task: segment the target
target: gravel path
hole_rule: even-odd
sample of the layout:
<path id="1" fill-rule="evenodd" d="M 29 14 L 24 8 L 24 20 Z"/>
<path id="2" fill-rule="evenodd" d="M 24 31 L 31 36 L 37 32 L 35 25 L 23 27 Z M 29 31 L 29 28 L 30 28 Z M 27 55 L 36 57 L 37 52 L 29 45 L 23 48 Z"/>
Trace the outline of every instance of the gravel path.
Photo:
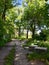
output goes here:
<path id="1" fill-rule="evenodd" d="M 16 40 L 15 44 L 16 42 L 16 50 L 15 54 L 14 65 L 44 65 L 44 63 L 40 61 L 33 61 L 29 62 L 26 57 L 26 55 L 27 51 L 23 49 L 22 44 L 24 43 L 19 41 L 17 42 Z"/>
<path id="2" fill-rule="evenodd" d="M 0 51 L 0 65 L 4 65 L 4 58 L 8 55 L 10 51 L 13 47 L 14 43 L 14 41 L 7 43 L 5 47 L 3 47 Z"/>
<path id="3" fill-rule="evenodd" d="M 4 59 L 9 53 L 13 46 L 14 45 L 16 44 L 16 50 L 15 54 L 14 65 L 44 65 L 44 63 L 39 61 L 37 62 L 38 61 L 34 61 L 28 62 L 28 61 L 26 57 L 27 50 L 24 50 L 23 46 L 22 48 L 22 43 L 23 45 L 25 41 L 23 42 L 18 41 L 20 40 L 14 40 L 11 42 L 7 43 L 7 45 L 6 46 L 1 49 L 3 50 L 0 50 L 0 65 L 4 65 Z"/>

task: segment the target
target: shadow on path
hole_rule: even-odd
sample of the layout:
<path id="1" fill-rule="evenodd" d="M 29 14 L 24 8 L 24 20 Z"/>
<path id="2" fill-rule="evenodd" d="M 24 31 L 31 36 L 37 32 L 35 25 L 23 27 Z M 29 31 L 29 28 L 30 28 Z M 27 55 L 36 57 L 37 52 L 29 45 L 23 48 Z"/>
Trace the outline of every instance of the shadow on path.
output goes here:
<path id="1" fill-rule="evenodd" d="M 4 65 L 4 58 L 8 55 L 10 51 L 16 43 L 16 49 L 15 47 L 16 51 L 15 54 L 14 65 L 45 65 L 41 62 L 33 61 L 32 62 L 28 62 L 27 57 L 26 59 L 26 55 L 27 51 L 23 49 L 25 48 L 22 47 L 22 43 L 23 45 L 25 41 L 21 41 L 21 42 L 18 40 L 12 40 L 11 42 L 7 43 L 7 45 L 6 46 L 1 49 L 3 50 L 0 50 L 0 65 Z"/>
<path id="2" fill-rule="evenodd" d="M 27 58 L 26 57 L 27 51 L 23 49 L 25 48 L 22 47 L 22 43 L 23 45 L 25 41 L 24 42 L 22 41 L 23 42 L 17 41 L 15 41 L 16 45 L 16 50 L 15 54 L 14 65 L 44 65 L 44 63 L 40 61 L 34 61 L 28 62 Z"/>
<path id="3" fill-rule="evenodd" d="M 8 43 L 0 50 L 0 65 L 4 65 L 4 58 L 8 55 L 10 51 L 13 47 L 15 45 L 14 41 L 12 41 Z"/>

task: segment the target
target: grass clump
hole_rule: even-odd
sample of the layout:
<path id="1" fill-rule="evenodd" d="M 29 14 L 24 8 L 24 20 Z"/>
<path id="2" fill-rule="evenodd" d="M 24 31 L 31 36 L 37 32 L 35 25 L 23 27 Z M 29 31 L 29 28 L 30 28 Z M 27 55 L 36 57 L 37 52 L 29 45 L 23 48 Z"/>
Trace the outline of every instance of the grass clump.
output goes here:
<path id="1" fill-rule="evenodd" d="M 15 51 L 15 47 L 13 47 L 8 56 L 6 56 L 5 60 L 4 65 L 13 65 L 14 61 Z"/>
<path id="2" fill-rule="evenodd" d="M 38 60 L 42 61 L 47 65 L 49 65 L 49 53 L 42 53 L 40 54 L 35 52 L 31 52 L 33 53 L 27 55 L 27 57 L 29 61 L 32 60 Z"/>
<path id="3" fill-rule="evenodd" d="M 34 45 L 38 45 L 38 47 L 46 47 L 47 48 L 47 52 L 43 52 L 39 53 L 35 51 L 31 52 L 33 53 L 27 54 L 28 61 L 29 60 L 37 60 L 37 59 L 45 62 L 46 65 L 49 65 L 49 42 L 47 41 L 33 41 L 35 42 L 31 41 L 28 41 L 25 46 L 29 46 L 33 44 Z"/>

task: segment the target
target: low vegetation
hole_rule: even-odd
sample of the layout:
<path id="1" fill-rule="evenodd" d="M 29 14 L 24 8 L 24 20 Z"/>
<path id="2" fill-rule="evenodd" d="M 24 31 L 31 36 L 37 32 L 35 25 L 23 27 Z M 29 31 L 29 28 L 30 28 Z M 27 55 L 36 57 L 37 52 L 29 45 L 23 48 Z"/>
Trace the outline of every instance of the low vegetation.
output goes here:
<path id="1" fill-rule="evenodd" d="M 35 51 L 31 51 L 33 52 L 28 54 L 27 55 L 28 60 L 39 60 L 43 61 L 46 65 L 49 65 L 49 42 L 47 41 L 40 41 L 34 40 L 34 42 L 29 40 L 28 40 L 25 45 L 22 46 L 25 47 L 27 46 L 28 47 L 31 45 L 38 45 L 40 47 L 46 47 L 47 48 L 47 52 L 42 52 L 40 53 Z"/>
<path id="2" fill-rule="evenodd" d="M 13 47 L 8 56 L 6 56 L 5 60 L 4 65 L 13 65 L 14 61 L 15 51 L 15 47 Z"/>

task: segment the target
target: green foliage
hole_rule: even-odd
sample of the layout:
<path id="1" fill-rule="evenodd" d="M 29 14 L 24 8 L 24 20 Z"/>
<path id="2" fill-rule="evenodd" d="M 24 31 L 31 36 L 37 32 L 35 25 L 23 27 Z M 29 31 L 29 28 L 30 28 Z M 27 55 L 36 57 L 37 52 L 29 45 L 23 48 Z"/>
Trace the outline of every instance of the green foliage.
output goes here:
<path id="1" fill-rule="evenodd" d="M 12 4 L 11 4 L 12 0 L 9 1 L 9 0 L 7 0 L 7 2 L 6 3 L 3 1 L 0 2 L 1 4 L 0 4 L 1 5 L 0 8 L 1 8 L 1 10 L 3 9 L 3 11 L 1 11 L 1 16 L 0 16 L 0 46 L 4 46 L 6 42 L 6 43 L 11 40 L 14 36 L 15 35 L 15 29 L 14 29 L 15 27 L 14 27 L 14 22 L 16 18 L 17 17 L 16 12 L 14 12 L 15 8 L 12 9 Z M 5 12 L 3 12 L 4 11 L 4 8 L 5 8 L 6 11 Z M 5 4 L 6 8 L 4 7 Z M 5 16 L 2 18 L 3 15 Z M 6 1 L 6 0 L 5 0 Z M 11 9 L 10 8 L 11 8 Z"/>
<path id="2" fill-rule="evenodd" d="M 25 43 L 27 44 L 23 44 L 23 47 L 27 47 L 31 45 L 33 43 L 32 39 L 28 39 Z"/>
<path id="3" fill-rule="evenodd" d="M 49 5 L 48 3 L 47 5 L 45 0 L 33 0 L 29 1 L 31 0 L 26 0 L 27 5 L 24 9 L 24 13 L 23 16 L 24 22 L 25 20 L 27 24 L 28 23 L 26 26 L 26 28 L 29 24 L 29 31 L 30 29 L 33 35 L 34 32 L 34 35 L 31 37 L 34 37 L 35 33 L 36 29 L 38 29 L 39 28 L 40 30 L 42 26 L 46 25 L 48 28 L 49 25 L 48 20 L 49 22 L 48 9 Z M 36 28 L 37 25 L 39 27 L 37 28 Z M 43 36 L 45 34 L 44 32 Z M 46 37 L 46 36 L 45 35 L 45 37 Z M 42 39 L 42 38 L 41 37 L 41 39 Z M 34 27 L 34 26 L 35 26 L 35 27 Z"/>
<path id="4" fill-rule="evenodd" d="M 40 34 L 41 39 L 40 37 L 40 40 L 45 40 L 46 42 L 46 33 L 45 35 L 42 31 Z"/>
<path id="5" fill-rule="evenodd" d="M 47 38 L 46 34 L 42 33 L 39 34 L 41 35 L 36 34 L 34 38 L 34 39 L 38 40 L 42 40 L 46 41 L 47 39 Z"/>
<path id="6" fill-rule="evenodd" d="M 4 40 L 3 35 L 7 33 L 6 32 L 5 27 L 4 29 L 5 24 L 0 17 L 0 46 L 1 48 L 3 44 L 4 46 Z"/>
<path id="7" fill-rule="evenodd" d="M 11 37 L 13 33 L 14 36 L 14 30 L 13 32 L 14 26 L 13 27 L 11 23 L 11 25 L 7 25 L 7 22 L 3 22 L 0 18 L 0 46 L 3 46 L 6 42 L 10 41 L 12 37 Z M 9 23 L 8 22 L 8 24 L 9 24 Z"/>

